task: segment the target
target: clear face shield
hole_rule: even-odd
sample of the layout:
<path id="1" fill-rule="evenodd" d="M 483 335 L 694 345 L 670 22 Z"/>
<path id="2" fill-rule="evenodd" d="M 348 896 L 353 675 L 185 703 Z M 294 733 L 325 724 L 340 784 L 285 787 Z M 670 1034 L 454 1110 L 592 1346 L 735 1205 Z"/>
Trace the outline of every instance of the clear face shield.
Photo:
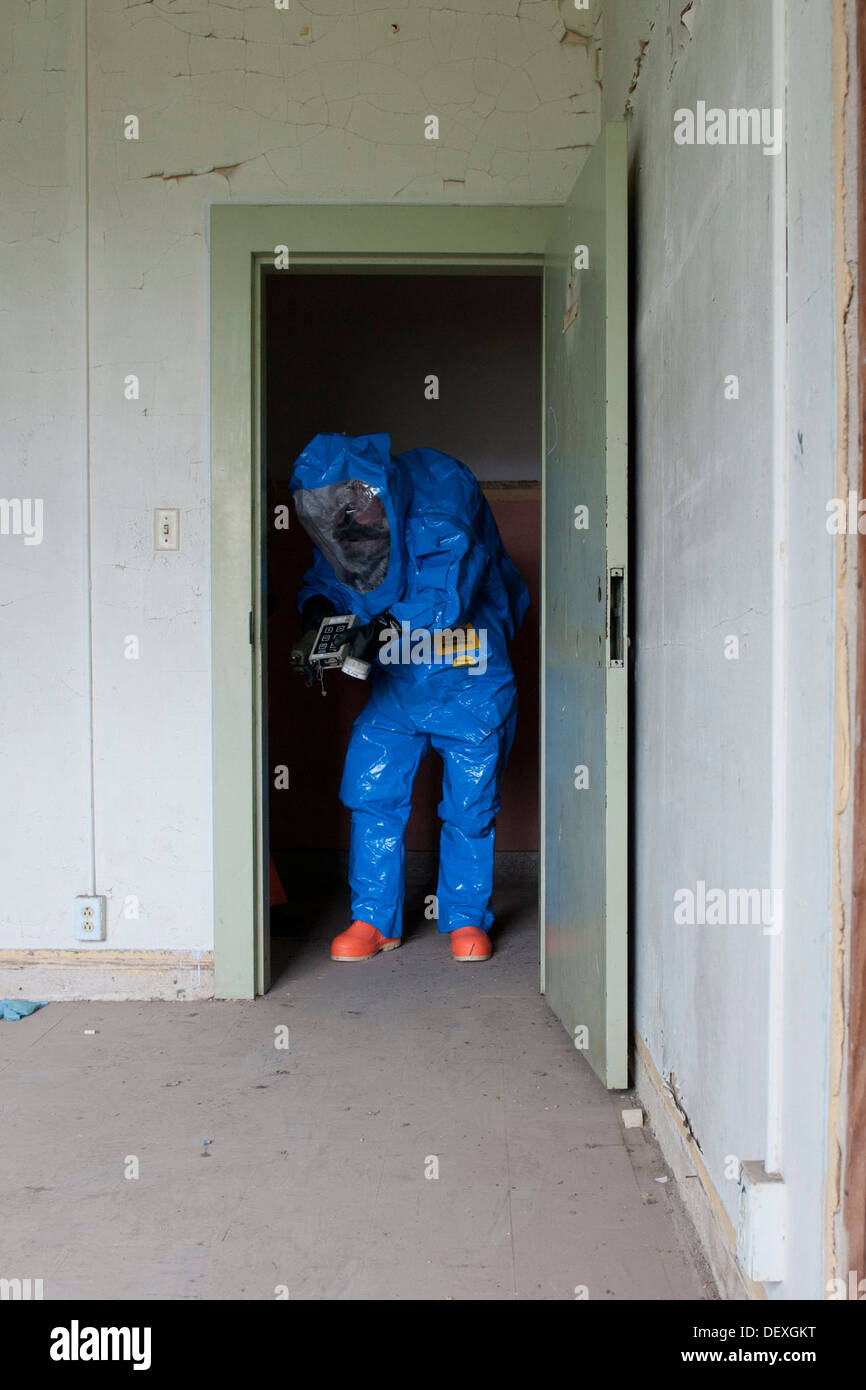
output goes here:
<path id="1" fill-rule="evenodd" d="M 388 570 L 391 544 L 390 530 L 384 505 L 377 490 L 359 478 L 314 489 L 296 491 L 294 498 L 298 517 L 313 542 L 330 564 L 341 583 L 361 594 L 369 593 L 383 583 Z"/>

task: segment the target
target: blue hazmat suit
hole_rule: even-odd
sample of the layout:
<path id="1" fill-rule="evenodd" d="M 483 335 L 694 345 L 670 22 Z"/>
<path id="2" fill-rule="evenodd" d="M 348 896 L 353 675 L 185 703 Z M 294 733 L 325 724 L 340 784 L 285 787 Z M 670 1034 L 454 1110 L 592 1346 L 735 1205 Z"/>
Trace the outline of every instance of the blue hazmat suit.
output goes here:
<path id="1" fill-rule="evenodd" d="M 390 625 L 371 668 L 369 701 L 353 725 L 339 795 L 351 814 L 349 870 L 353 918 L 372 924 L 386 937 L 401 936 L 404 889 L 404 834 L 410 811 L 412 785 L 421 758 L 432 746 L 443 760 L 438 898 L 438 931 L 491 926 L 495 819 L 500 804 L 499 785 L 515 732 L 516 687 L 507 649 L 529 606 L 528 587 L 504 550 L 495 520 L 473 474 L 461 462 L 433 449 L 419 448 L 392 457 L 388 433 L 357 436 L 317 434 L 296 460 L 289 486 L 301 521 L 314 543 L 314 562 L 304 577 L 297 606 L 321 595 L 338 614 L 357 614 L 362 623 L 387 616 Z"/>

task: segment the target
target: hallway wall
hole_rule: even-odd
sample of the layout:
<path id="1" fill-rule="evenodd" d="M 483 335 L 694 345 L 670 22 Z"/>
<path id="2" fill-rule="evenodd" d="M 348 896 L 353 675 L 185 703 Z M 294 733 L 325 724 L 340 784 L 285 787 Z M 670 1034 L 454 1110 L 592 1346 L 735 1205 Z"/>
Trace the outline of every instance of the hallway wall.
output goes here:
<path id="1" fill-rule="evenodd" d="M 87 85 L 82 0 L 6 0 L 0 12 L 5 85 L 0 145 L 7 174 L 2 213 L 4 458 L 0 496 L 44 501 L 44 540 L 28 546 L 23 535 L 0 535 L 0 642 L 8 654 L 2 682 L 4 835 L 0 943 L 5 951 L 73 949 L 73 898 L 94 890 L 108 898 L 108 937 L 91 954 L 162 949 L 196 962 L 212 945 L 211 701 L 209 623 L 209 209 L 212 202 L 553 203 L 563 200 L 598 132 L 600 98 L 592 46 L 566 42 L 555 0 L 456 0 L 450 7 L 399 4 L 390 10 L 311 0 L 282 11 L 259 1 L 88 2 Z M 153 553 L 153 510 L 180 508 L 180 552 Z M 91 282 L 88 332 L 84 280 L 88 244 Z M 439 117 L 439 139 L 426 139 L 425 119 Z M 129 116 L 139 119 L 138 139 L 124 138 Z M 87 613 L 92 594 L 92 687 Z M 87 570 L 91 516 L 92 576 Z"/>
<path id="2" fill-rule="evenodd" d="M 296 456 L 315 434 L 334 426 L 353 436 L 388 429 L 393 454 L 426 445 L 458 458 L 484 482 L 541 480 L 541 350 L 543 281 L 541 275 L 484 275 L 312 274 L 268 275 L 266 306 L 268 368 L 266 390 L 268 417 L 267 466 L 270 483 L 288 483 Z M 436 374 L 435 395 L 416 386 L 430 374 Z"/>
<path id="3" fill-rule="evenodd" d="M 834 418 L 830 7 L 803 3 L 612 0 L 604 7 L 604 119 L 629 119 L 632 226 L 633 410 L 631 428 L 634 654 L 634 908 L 635 1024 L 691 1144 L 692 1165 L 704 1164 L 727 1217 L 736 1226 L 738 1160 L 777 1161 L 788 1191 L 787 1279 L 767 1286 L 768 1297 L 822 1297 L 831 947 L 833 704 L 833 538 L 826 533 L 826 500 L 834 495 Z M 774 183 L 785 166 L 753 146 L 692 146 L 674 141 L 675 112 L 707 107 L 786 108 L 788 139 L 788 333 L 774 317 L 774 288 L 784 287 L 785 251 L 773 242 Z M 683 889 L 698 895 L 700 883 L 720 890 L 780 889 L 784 923 L 780 937 L 756 925 L 689 925 L 674 918 Z M 772 75 L 782 36 L 772 20 L 787 8 L 787 102 L 773 90 Z M 773 351 L 777 344 L 788 379 L 786 400 Z M 738 398 L 726 397 L 726 378 L 738 377 Z"/>

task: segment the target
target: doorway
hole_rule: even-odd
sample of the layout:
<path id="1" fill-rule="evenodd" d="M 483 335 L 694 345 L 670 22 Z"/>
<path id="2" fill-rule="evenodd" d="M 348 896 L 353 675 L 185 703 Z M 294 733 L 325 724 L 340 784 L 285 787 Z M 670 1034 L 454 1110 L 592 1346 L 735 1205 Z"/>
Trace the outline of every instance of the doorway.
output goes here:
<path id="1" fill-rule="evenodd" d="M 606 1087 L 627 1086 L 627 771 L 628 656 L 627 507 L 627 150 L 624 124 L 606 125 L 567 201 L 562 206 L 219 206 L 211 209 L 211 554 L 213 741 L 214 984 L 217 998 L 252 998 L 267 991 L 271 977 L 268 920 L 268 810 L 262 791 L 272 778 L 267 741 L 267 583 L 263 520 L 269 511 L 267 449 L 262 427 L 267 417 L 263 298 L 270 268 L 284 276 L 403 276 L 409 293 L 414 277 L 542 277 L 544 295 L 540 611 L 541 646 L 539 843 L 541 987 L 551 1008 Z"/>
<path id="2" fill-rule="evenodd" d="M 424 445 L 459 458 L 475 474 L 491 507 L 505 546 L 530 588 L 531 607 L 510 651 L 518 687 L 519 726 L 502 786 L 502 807 L 497 820 L 497 924 L 500 932 L 519 922 L 537 933 L 539 682 L 539 587 L 541 519 L 543 282 L 540 266 L 511 274 L 480 273 L 470 267 L 415 268 L 402 272 L 386 268 L 321 267 L 286 275 L 268 266 L 262 270 L 262 434 L 266 505 L 262 514 L 267 594 L 267 754 L 263 801 L 270 863 L 259 867 L 270 891 L 271 979 L 278 981 L 298 953 L 327 953 L 327 935 L 348 925 L 347 857 L 350 820 L 337 795 L 351 724 L 367 699 L 370 687 L 333 672 L 325 679 L 324 696 L 290 671 L 289 650 L 299 634 L 295 597 L 312 556 L 310 541 L 296 521 L 287 486 L 295 457 L 316 433 L 336 430 L 352 435 L 387 431 L 393 454 Z M 417 930 L 435 931 L 433 897 L 438 853 L 441 762 L 433 753 L 424 760 L 416 780 L 407 838 L 407 939 Z"/>

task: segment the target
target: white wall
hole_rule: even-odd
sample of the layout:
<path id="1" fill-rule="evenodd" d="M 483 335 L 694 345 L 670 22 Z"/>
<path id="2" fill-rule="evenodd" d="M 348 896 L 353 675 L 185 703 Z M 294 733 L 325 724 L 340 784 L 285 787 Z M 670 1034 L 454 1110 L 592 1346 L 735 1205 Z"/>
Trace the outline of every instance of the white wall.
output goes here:
<path id="1" fill-rule="evenodd" d="M 368 0 L 315 0 L 277 12 L 272 1 L 89 0 L 88 79 L 85 95 L 81 0 L 5 0 L 0 10 L 0 50 L 12 75 L 4 79 L 0 150 L 6 175 L 0 218 L 3 253 L 2 384 L 4 447 L 0 496 L 44 498 L 43 544 L 25 547 L 22 537 L 0 536 L 0 641 L 5 654 L 2 678 L 4 828 L 0 942 L 3 948 L 72 948 L 72 898 L 91 891 L 91 854 L 97 891 L 109 898 L 109 938 L 92 951 L 140 948 L 196 952 L 212 944 L 209 625 L 208 210 L 212 202 L 550 203 L 564 199 L 598 131 L 600 94 L 588 48 L 559 42 L 564 30 L 553 0 L 459 0 L 448 7 L 399 4 L 389 11 Z M 91 817 L 87 608 L 87 456 L 85 444 L 84 210 L 89 214 L 93 668 L 95 807 Z M 154 507 L 181 509 L 181 552 L 154 556 L 152 537 Z M 84 95 L 89 113 L 87 198 L 83 181 Z M 424 139 L 424 117 L 440 117 L 440 140 Z M 124 399 L 124 378 L 140 376 L 140 400 Z M 124 117 L 140 119 L 140 140 L 123 139 Z M 123 656 L 128 635 L 140 640 L 139 660 Z M 139 899 L 139 917 L 123 915 L 128 897 Z"/>
<path id="2" fill-rule="evenodd" d="M 773 245 L 774 181 L 784 167 L 755 147 L 681 146 L 674 142 L 674 112 L 703 100 L 711 107 L 774 107 L 773 0 L 695 0 L 682 21 L 683 0 L 610 0 L 604 9 L 605 119 L 621 119 L 629 101 L 634 271 L 633 575 L 636 628 L 635 819 L 636 849 L 635 913 L 636 1023 L 661 1076 L 674 1083 L 713 1183 L 734 1223 L 738 1191 L 727 1158 L 770 1160 L 770 1105 L 781 1098 L 780 1167 L 788 1189 L 788 1278 L 767 1288 L 770 1297 L 822 1297 L 832 828 L 833 544 L 825 529 L 826 500 L 834 495 L 834 431 L 830 41 L 829 7 L 799 2 L 788 5 L 788 239 L 790 254 L 787 417 L 774 379 L 773 342 L 786 346 L 784 324 L 774 323 L 774 278 L 784 271 L 784 251 Z M 785 918 L 776 946 L 760 925 L 686 926 L 674 922 L 674 894 L 701 881 L 721 889 L 782 887 Z M 770 969 L 780 970 L 780 1071 L 769 1084 Z M 787 567 L 774 570 L 774 534 L 784 538 Z M 725 376 L 739 375 L 740 399 L 725 400 Z M 727 636 L 739 637 L 739 660 L 724 659 Z"/>
<path id="3" fill-rule="evenodd" d="M 598 96 L 588 49 L 564 43 L 554 0 L 462 0 L 446 9 L 331 0 L 278 12 L 268 0 L 222 4 L 89 0 L 89 171 L 84 199 L 82 7 L 78 0 L 6 0 L 0 11 L 0 48 L 6 59 L 0 146 L 7 181 L 0 209 L 3 277 L 1 496 L 44 499 L 43 543 L 0 535 L 4 836 L 0 936 L 3 947 L 72 947 L 71 899 L 94 886 L 110 898 L 108 948 L 206 949 L 211 943 L 210 686 L 208 628 L 208 207 L 213 201 L 556 202 L 564 198 L 598 129 Z M 772 161 L 754 149 L 676 148 L 672 112 L 701 98 L 722 105 L 771 106 L 771 0 L 694 0 L 690 35 L 680 21 L 681 0 L 606 0 L 606 115 L 620 119 L 643 39 L 650 41 L 631 100 L 635 256 L 635 474 L 637 685 L 636 1005 L 638 1026 L 663 1076 L 672 1075 L 722 1200 L 733 1215 L 735 1186 L 723 1176 L 726 1156 L 765 1157 L 769 938 L 756 927 L 675 927 L 672 895 L 681 886 L 772 887 L 772 534 L 774 463 L 770 294 Z M 790 647 L 785 658 L 788 774 L 782 1167 L 791 1198 L 791 1277 L 773 1296 L 820 1296 L 830 870 L 832 558 L 822 525 L 833 472 L 829 233 L 829 7 L 790 0 L 791 347 L 788 440 Z M 92 503 L 94 814 L 91 819 L 87 603 L 87 495 Z M 85 434 L 84 210 L 91 249 L 90 494 Z M 181 508 L 181 553 L 153 556 L 153 507 Z M 423 140 L 423 117 L 433 111 L 443 122 L 439 144 Z M 726 373 L 740 375 L 740 401 L 724 401 Z M 140 141 L 122 139 L 126 114 L 141 119 Z M 122 381 L 140 375 L 141 399 L 125 401 Z M 724 661 L 723 639 L 740 636 L 740 660 Z M 124 660 L 126 636 L 140 638 L 140 660 Z M 140 899 L 140 918 L 122 916 L 126 895 Z"/>
<path id="4" fill-rule="evenodd" d="M 0 164 L 5 172 L 0 214 L 3 284 L 0 299 L 0 498 L 37 499 L 43 503 L 43 540 L 29 546 L 22 535 L 0 534 L 0 803 L 4 807 L 0 859 L 2 943 L 27 948 L 52 941 L 68 944 L 73 896 L 89 890 L 91 869 L 89 679 L 86 567 L 87 497 L 84 461 L 85 404 L 81 150 L 77 76 L 78 26 L 74 6 L 49 23 L 42 8 L 19 3 L 0 9 L 0 50 L 4 54 L 0 132 Z"/>

